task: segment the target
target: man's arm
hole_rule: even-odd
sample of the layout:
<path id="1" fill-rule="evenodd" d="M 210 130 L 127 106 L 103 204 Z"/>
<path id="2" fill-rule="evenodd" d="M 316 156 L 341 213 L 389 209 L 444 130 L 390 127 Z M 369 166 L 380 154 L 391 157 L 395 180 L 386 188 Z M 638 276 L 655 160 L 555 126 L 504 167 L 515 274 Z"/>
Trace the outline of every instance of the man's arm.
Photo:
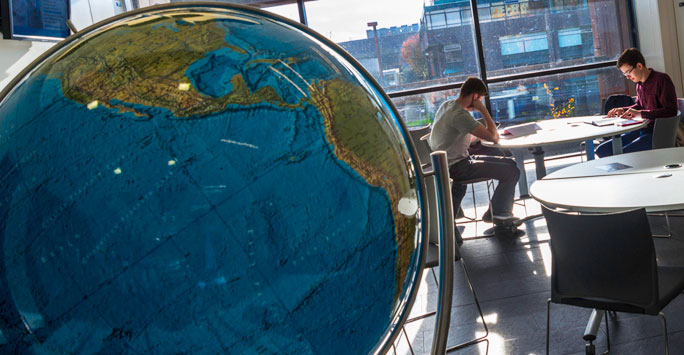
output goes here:
<path id="1" fill-rule="evenodd" d="M 677 94 L 674 85 L 668 75 L 663 77 L 661 89 L 657 94 L 659 103 L 662 103 L 663 107 L 650 110 L 642 110 L 641 113 L 643 118 L 651 119 L 671 117 L 676 115 L 678 110 L 677 103 Z"/>
<path id="2" fill-rule="evenodd" d="M 499 136 L 496 125 L 488 111 L 482 102 L 478 100 L 473 102 L 473 107 L 481 113 L 484 119 L 485 126 L 479 125 L 473 130 L 470 133 L 474 136 L 483 140 L 495 143 L 498 143 L 500 137 Z"/>

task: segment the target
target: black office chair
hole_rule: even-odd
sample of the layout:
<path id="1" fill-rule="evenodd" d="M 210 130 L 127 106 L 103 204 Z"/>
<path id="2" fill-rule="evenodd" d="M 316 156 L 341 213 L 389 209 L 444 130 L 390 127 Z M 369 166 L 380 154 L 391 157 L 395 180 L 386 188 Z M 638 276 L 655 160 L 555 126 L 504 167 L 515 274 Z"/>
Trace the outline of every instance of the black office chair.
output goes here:
<path id="1" fill-rule="evenodd" d="M 672 300 L 684 290 L 684 267 L 662 267 L 657 265 L 653 241 L 645 210 L 641 209 L 609 214 L 574 214 L 554 211 L 542 206 L 551 239 L 552 264 L 551 287 L 551 297 L 547 303 L 546 353 L 549 354 L 549 322 L 551 302 L 601 310 L 652 315 L 660 315 L 663 321 L 665 340 L 665 354 L 669 353 L 666 318 L 661 310 Z M 610 340 L 608 336 L 608 350 L 610 350 Z M 590 340 L 588 346 L 593 347 Z"/>
<path id="2" fill-rule="evenodd" d="M 422 140 L 422 136 L 423 137 L 430 134 L 431 130 L 431 125 L 427 125 L 421 127 L 409 129 L 409 134 L 413 142 L 417 152 L 420 165 L 426 171 L 432 171 L 430 156 L 431 150 L 427 142 Z"/>
<path id="3" fill-rule="evenodd" d="M 652 149 L 659 149 L 675 147 L 678 128 L 680 120 L 681 112 L 678 111 L 677 115 L 665 118 L 656 118 L 654 126 L 652 140 Z"/>
<path id="4" fill-rule="evenodd" d="M 616 108 L 630 106 L 635 104 L 635 100 L 631 96 L 624 94 L 615 94 L 609 96 L 604 103 L 602 115 L 606 115 L 611 109 Z"/>
<path id="5" fill-rule="evenodd" d="M 677 99 L 678 105 L 678 109 L 680 112 L 680 124 L 679 124 L 677 133 L 675 146 L 684 146 L 684 98 L 679 98 Z"/>

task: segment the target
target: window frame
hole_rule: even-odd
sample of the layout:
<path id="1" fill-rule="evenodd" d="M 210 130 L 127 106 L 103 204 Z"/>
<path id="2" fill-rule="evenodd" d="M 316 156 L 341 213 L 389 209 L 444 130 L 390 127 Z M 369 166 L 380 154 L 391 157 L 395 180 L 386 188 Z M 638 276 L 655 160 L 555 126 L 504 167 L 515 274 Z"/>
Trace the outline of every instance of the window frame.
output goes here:
<path id="1" fill-rule="evenodd" d="M 467 20 L 473 22 L 473 27 L 479 71 L 479 75 L 487 87 L 492 84 L 558 74 L 573 73 L 602 68 L 616 66 L 616 60 L 610 60 L 535 71 L 531 71 L 520 74 L 510 74 L 491 77 L 487 77 L 487 69 L 484 57 L 483 39 L 481 32 L 480 23 L 504 20 L 506 19 L 506 2 L 500 0 L 484 4 L 478 5 L 477 0 L 470 0 L 470 9 L 471 15 Z M 435 92 L 459 89 L 464 82 L 455 82 L 446 84 L 426 86 L 420 88 L 403 90 L 387 93 L 388 97 L 392 99 Z M 543 8 L 545 4 L 551 11 L 565 11 L 567 0 L 559 0 L 564 5 L 562 9 L 554 9 L 551 0 L 518 0 L 517 4 L 521 4 L 517 17 L 532 15 L 539 8 Z M 634 5 L 634 0 L 626 1 L 629 35 L 632 47 L 638 47 L 637 33 Z M 311 0 L 296 0 L 299 10 L 301 23 L 307 25 L 305 2 Z M 496 6 L 503 6 L 503 16 L 495 19 L 491 15 L 492 3 Z M 588 6 L 587 0 L 574 0 L 573 9 Z M 487 108 L 491 111 L 491 103 L 488 95 L 485 99 Z M 526 8 L 525 14 L 522 10 L 522 2 Z M 444 12 L 445 22 L 445 28 L 447 23 L 446 15 Z M 461 15 L 463 22 L 466 16 Z M 426 18 L 426 22 L 432 22 Z M 482 11 L 482 22 L 480 19 Z M 549 40 L 547 35 L 547 44 Z"/>

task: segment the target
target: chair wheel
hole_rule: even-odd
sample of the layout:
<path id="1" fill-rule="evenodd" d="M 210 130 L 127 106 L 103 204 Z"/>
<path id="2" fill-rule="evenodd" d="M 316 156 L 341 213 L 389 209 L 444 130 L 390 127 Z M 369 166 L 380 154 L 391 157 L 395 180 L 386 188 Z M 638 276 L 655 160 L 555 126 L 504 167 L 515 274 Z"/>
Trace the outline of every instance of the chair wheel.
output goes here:
<path id="1" fill-rule="evenodd" d="M 587 343 L 585 349 L 586 355 L 595 355 L 595 345 L 592 343 L 589 343 L 588 345 Z"/>

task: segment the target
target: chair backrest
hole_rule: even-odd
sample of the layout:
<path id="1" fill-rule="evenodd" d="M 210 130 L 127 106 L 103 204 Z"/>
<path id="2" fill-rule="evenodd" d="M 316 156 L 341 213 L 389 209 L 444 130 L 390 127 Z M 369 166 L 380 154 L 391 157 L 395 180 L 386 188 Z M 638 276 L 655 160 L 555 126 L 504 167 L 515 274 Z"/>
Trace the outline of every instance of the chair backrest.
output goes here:
<path id="1" fill-rule="evenodd" d="M 423 231 L 427 233 L 428 247 L 428 254 L 426 260 L 425 267 L 429 268 L 439 266 L 439 212 L 437 206 L 436 194 L 434 181 L 432 176 L 425 178 L 425 185 L 428 205 L 427 210 L 429 225 L 427 231 Z M 461 257 L 458 244 L 454 242 L 454 260 L 459 260 Z"/>
<path id="2" fill-rule="evenodd" d="M 433 176 L 429 176 L 425 178 L 424 183 L 428 206 L 426 206 L 428 219 L 428 225 L 427 230 L 422 232 L 427 233 L 428 247 L 428 254 L 426 260 L 425 267 L 429 268 L 439 266 L 439 221 L 440 215 L 437 204 L 437 193 L 435 189 L 435 184 Z M 454 243 L 454 254 L 455 260 L 459 260 L 461 257 L 459 250 L 458 244 Z M 431 152 L 430 148 L 425 137 L 429 132 L 422 137 L 418 141 L 423 143 L 427 148 L 429 152 L 427 157 Z M 427 163 L 421 165 L 425 165 L 429 164 L 429 168 L 431 171 L 431 161 L 428 157 Z"/>
<path id="3" fill-rule="evenodd" d="M 678 110 L 683 113 L 684 113 L 684 98 L 679 98 L 677 99 L 678 105 Z M 681 119 L 681 114 L 680 117 Z"/>
<path id="4" fill-rule="evenodd" d="M 425 140 L 421 140 L 422 137 L 429 134 L 431 131 L 431 125 L 426 126 L 409 130 L 409 134 L 416 148 L 416 153 L 417 153 L 420 165 L 431 164 L 430 154 L 431 150 L 429 146 Z"/>
<path id="5" fill-rule="evenodd" d="M 614 108 L 630 106 L 634 104 L 635 102 L 631 96 L 623 94 L 615 94 L 609 96 L 604 104 L 602 114 L 606 115 L 608 111 Z"/>
<path id="6" fill-rule="evenodd" d="M 675 145 L 679 147 L 684 146 L 684 98 L 679 98 L 677 99 L 678 103 L 678 109 L 680 112 L 680 123 L 677 129 L 677 134 L 676 138 Z"/>
<path id="7" fill-rule="evenodd" d="M 653 242 L 646 214 L 644 208 L 625 212 L 606 214 L 574 214 L 554 211 L 542 206 L 551 239 L 552 265 L 552 284 L 551 293 L 553 302 L 583 305 L 574 300 L 583 299 L 602 300 L 607 303 L 622 305 L 622 310 L 634 312 L 632 308 L 643 309 L 652 308 L 658 301 L 658 288 L 657 267 Z"/>
<path id="8" fill-rule="evenodd" d="M 678 111 L 676 116 L 664 118 L 656 118 L 654 126 L 652 140 L 652 149 L 670 148 L 675 146 L 680 119 L 681 111 Z"/>

